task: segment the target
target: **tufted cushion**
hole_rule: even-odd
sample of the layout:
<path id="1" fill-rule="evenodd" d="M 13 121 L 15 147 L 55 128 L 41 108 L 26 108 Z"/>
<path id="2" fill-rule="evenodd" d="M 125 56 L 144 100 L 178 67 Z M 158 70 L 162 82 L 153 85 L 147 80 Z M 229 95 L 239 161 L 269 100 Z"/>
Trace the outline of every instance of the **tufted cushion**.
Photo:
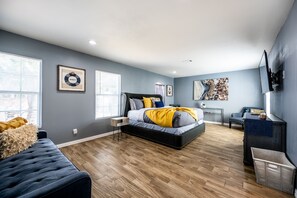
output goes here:
<path id="1" fill-rule="evenodd" d="M 40 139 L 33 146 L 26 150 L 18 154 L 0 161 L 0 197 L 17 197 L 31 192 L 35 192 L 41 188 L 48 186 L 52 186 L 56 182 L 60 181 L 67 178 L 74 174 L 79 172 L 77 168 L 60 152 L 50 139 Z M 61 190 L 63 186 L 59 185 Z"/>
<path id="2" fill-rule="evenodd" d="M 5 132 L 0 133 L 0 159 L 4 159 L 5 158 L 16 154 L 26 149 L 37 141 L 37 127 L 32 124 L 28 124 L 30 125 L 25 125 L 20 127 L 16 129 L 10 129 L 3 131 Z"/>

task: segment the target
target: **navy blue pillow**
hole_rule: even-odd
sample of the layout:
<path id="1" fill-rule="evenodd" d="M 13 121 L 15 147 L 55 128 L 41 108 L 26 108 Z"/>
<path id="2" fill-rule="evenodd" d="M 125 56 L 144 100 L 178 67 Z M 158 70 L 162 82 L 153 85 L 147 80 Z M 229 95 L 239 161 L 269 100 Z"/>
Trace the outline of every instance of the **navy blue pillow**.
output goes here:
<path id="1" fill-rule="evenodd" d="M 156 101 L 155 104 L 157 108 L 164 107 L 164 103 L 161 101 Z"/>

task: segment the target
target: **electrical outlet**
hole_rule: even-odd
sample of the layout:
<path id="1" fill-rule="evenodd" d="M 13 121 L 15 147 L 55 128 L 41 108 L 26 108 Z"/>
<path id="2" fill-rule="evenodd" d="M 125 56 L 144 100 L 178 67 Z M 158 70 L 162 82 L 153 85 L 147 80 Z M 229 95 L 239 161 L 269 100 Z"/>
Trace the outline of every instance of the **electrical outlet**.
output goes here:
<path id="1" fill-rule="evenodd" d="M 75 136 L 78 132 L 78 129 L 73 129 L 73 133 Z"/>

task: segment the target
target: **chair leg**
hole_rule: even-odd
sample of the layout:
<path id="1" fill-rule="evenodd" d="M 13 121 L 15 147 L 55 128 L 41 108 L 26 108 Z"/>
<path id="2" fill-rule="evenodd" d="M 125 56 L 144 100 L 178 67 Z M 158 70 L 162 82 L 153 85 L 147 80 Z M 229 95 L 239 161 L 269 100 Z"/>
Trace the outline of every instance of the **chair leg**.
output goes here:
<path id="1" fill-rule="evenodd" d="M 232 125 L 230 120 L 229 123 L 229 128 L 231 128 L 231 124 Z"/>

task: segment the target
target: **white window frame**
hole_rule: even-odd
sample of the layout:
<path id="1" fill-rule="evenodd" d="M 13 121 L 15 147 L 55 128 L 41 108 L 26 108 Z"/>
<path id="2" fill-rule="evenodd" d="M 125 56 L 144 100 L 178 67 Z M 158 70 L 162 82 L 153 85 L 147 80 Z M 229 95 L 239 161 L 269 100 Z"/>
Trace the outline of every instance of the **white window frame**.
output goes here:
<path id="1" fill-rule="evenodd" d="M 270 97 L 271 99 L 270 95 L 271 96 L 270 92 L 266 92 L 268 93 L 265 93 L 265 110 L 267 115 L 269 115 L 271 112 L 271 102 Z"/>
<path id="2" fill-rule="evenodd" d="M 95 73 L 95 119 L 100 119 L 114 117 L 119 116 L 121 113 L 121 75 L 117 73 L 103 71 L 101 70 L 96 70 Z M 118 94 L 107 94 L 97 93 L 97 86 L 99 86 L 99 83 L 97 83 L 97 72 L 99 72 L 109 74 L 117 75 L 119 79 L 118 86 Z M 118 105 L 118 111 L 116 115 L 105 116 L 99 117 L 97 114 L 97 96 L 105 96 L 103 95 L 108 96 L 118 96 L 118 102 L 117 107 Z M 102 84 L 101 82 L 100 85 Z"/>
<path id="3" fill-rule="evenodd" d="M 8 91 L 0 90 L 0 93 L 15 94 L 19 94 L 20 96 L 23 94 L 37 94 L 38 100 L 37 115 L 37 122 L 36 124 L 38 128 L 41 128 L 42 126 L 42 59 L 38 59 L 30 57 L 18 55 L 16 54 L 8 53 L 0 51 L 1 54 L 3 54 L 16 57 L 28 59 L 35 60 L 40 62 L 39 69 L 39 90 L 38 92 L 26 91 Z M 20 109 L 18 110 L 8 110 L 11 112 L 20 112 L 21 114 L 22 110 Z M 6 111 L 1 111 L 0 109 L 0 112 L 8 112 Z M 21 79 L 23 75 L 24 74 L 21 74 Z"/>

